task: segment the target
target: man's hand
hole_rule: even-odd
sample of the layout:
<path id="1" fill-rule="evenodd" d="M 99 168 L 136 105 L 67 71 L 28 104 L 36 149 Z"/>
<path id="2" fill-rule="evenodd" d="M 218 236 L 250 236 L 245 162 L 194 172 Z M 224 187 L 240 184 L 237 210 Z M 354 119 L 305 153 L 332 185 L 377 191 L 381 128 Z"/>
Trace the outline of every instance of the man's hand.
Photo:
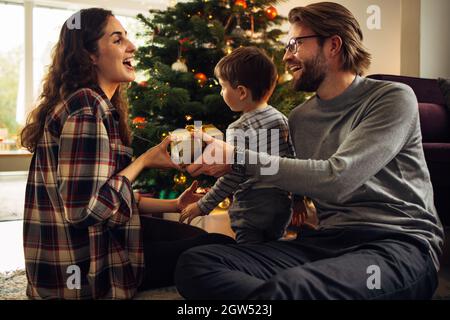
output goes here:
<path id="1" fill-rule="evenodd" d="M 195 192 L 197 189 L 198 185 L 198 181 L 196 179 L 191 185 L 191 186 L 184 191 L 177 199 L 177 209 L 179 213 L 189 205 L 196 202 L 204 196 L 200 194 L 196 194 Z"/>
<path id="2" fill-rule="evenodd" d="M 214 138 L 203 132 L 195 132 L 194 136 L 203 140 L 207 145 L 200 159 L 195 159 L 194 164 L 187 165 L 186 170 L 190 175 L 195 177 L 201 174 L 212 176 L 218 178 L 232 171 L 231 166 L 233 162 L 234 146 L 230 145 L 223 141 Z"/>
<path id="3" fill-rule="evenodd" d="M 193 219 L 198 216 L 202 216 L 203 215 L 197 203 L 193 203 L 189 205 L 182 211 L 182 212 L 180 216 L 179 222 L 182 223 L 187 219 L 187 224 L 190 224 Z"/>

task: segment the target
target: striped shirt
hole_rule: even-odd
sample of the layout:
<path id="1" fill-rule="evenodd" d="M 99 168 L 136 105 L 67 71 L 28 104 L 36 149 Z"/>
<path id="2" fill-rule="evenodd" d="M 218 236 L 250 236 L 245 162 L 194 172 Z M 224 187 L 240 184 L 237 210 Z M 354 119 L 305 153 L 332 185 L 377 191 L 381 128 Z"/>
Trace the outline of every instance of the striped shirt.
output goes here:
<path id="1" fill-rule="evenodd" d="M 27 295 L 34 299 L 87 299 L 91 298 L 120 299 L 132 298 L 140 284 L 144 267 L 143 247 L 139 216 L 129 180 L 116 174 L 131 162 L 132 149 L 122 144 L 119 134 L 118 112 L 100 88 L 91 89 L 85 88 L 77 91 L 55 108 L 54 112 L 47 117 L 43 135 L 32 158 L 26 191 L 24 226 L 24 249 L 28 282 Z"/>
<path id="2" fill-rule="evenodd" d="M 294 151 L 289 133 L 288 120 L 284 115 L 272 106 L 268 106 L 263 108 L 254 110 L 243 114 L 240 118 L 231 124 L 227 129 L 226 139 L 228 143 L 235 145 L 240 141 L 245 141 L 245 148 L 256 151 L 270 153 L 278 151 L 280 157 L 294 157 Z M 232 172 L 219 178 L 209 192 L 197 202 L 200 209 L 203 214 L 208 214 L 221 202 L 228 197 L 242 193 L 250 189 L 262 189 L 273 188 L 273 185 L 267 184 L 263 184 L 254 179 L 240 173 Z M 278 149 L 274 148 L 278 143 Z"/>

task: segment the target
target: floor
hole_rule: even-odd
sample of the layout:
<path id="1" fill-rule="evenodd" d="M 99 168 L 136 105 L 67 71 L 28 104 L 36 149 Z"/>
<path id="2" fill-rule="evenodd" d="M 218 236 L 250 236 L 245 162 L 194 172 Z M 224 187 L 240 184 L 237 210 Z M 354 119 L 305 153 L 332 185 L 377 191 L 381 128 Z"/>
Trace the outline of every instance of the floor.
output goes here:
<path id="1" fill-rule="evenodd" d="M 24 269 L 25 266 L 24 261 L 24 257 L 22 243 L 23 243 L 22 236 L 23 232 L 22 231 L 23 221 L 7 221 L 5 222 L 0 222 L 0 272 L 11 271 L 19 269 Z"/>
<path id="2" fill-rule="evenodd" d="M 0 222 L 0 273 L 9 272 L 15 270 L 24 269 L 24 258 L 22 244 L 22 221 L 9 221 L 7 222 Z M 450 299 L 450 260 L 441 269 L 439 276 L 439 287 L 436 292 L 435 299 Z M 177 293 L 169 292 L 169 297 L 177 297 Z M 164 297 L 165 292 L 161 292 L 159 298 Z M 447 238 L 449 241 L 450 230 L 447 231 Z M 155 298 L 154 292 L 151 297 Z"/>
<path id="3" fill-rule="evenodd" d="M 6 221 L 0 222 L 0 273 L 10 272 L 16 270 L 23 270 L 25 266 L 22 242 L 22 228 L 23 224 L 22 220 L 17 220 L 13 221 Z M 9 220 L 21 218 L 21 212 L 16 208 L 23 208 L 25 176 L 21 172 L 14 175 L 0 175 L 0 211 L 0 220 Z M 446 230 L 446 244 L 447 244 L 442 262 L 442 267 L 438 277 L 440 283 L 435 295 L 435 299 L 450 299 L 450 228 Z M 198 226 L 203 228 L 210 232 L 218 232 L 227 234 L 233 236 L 231 229 L 229 227 L 228 214 L 219 210 L 213 214 L 195 222 Z M 165 219 L 172 220 L 178 220 L 177 214 L 166 214 Z"/>

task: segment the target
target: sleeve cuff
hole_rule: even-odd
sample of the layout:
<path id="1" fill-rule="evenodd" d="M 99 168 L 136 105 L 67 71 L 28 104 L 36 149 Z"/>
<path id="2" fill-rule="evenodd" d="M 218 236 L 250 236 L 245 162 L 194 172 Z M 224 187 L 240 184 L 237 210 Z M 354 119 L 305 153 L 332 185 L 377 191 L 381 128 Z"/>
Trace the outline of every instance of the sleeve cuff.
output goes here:
<path id="1" fill-rule="evenodd" d="M 197 203 L 198 206 L 203 215 L 207 215 L 215 208 L 210 209 L 209 206 L 208 207 L 202 197 Z"/>
<path id="2" fill-rule="evenodd" d="M 133 212 L 133 196 L 131 183 L 127 177 L 123 176 L 116 176 L 118 175 L 112 177 L 108 182 L 110 186 L 118 195 L 121 199 L 120 204 L 118 209 L 108 220 L 108 225 L 113 226 L 122 225 L 128 222 Z"/>

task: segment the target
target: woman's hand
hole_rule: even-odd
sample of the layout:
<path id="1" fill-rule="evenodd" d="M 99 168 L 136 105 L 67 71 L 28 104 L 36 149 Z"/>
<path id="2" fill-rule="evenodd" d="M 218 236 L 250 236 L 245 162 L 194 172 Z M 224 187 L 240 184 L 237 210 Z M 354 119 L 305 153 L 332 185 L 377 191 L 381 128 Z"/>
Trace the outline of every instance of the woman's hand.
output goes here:
<path id="1" fill-rule="evenodd" d="M 196 217 L 201 216 L 203 215 L 197 203 L 193 203 L 189 205 L 188 205 L 182 212 L 180 216 L 179 222 L 182 223 L 187 219 L 187 224 L 190 224 L 192 220 Z"/>
<path id="2" fill-rule="evenodd" d="M 200 194 L 196 194 L 195 192 L 197 189 L 198 185 L 198 181 L 196 179 L 191 185 L 191 186 L 184 191 L 177 199 L 177 210 L 180 212 L 184 209 L 189 205 L 196 202 L 204 196 Z"/>
<path id="3" fill-rule="evenodd" d="M 146 168 L 171 169 L 173 168 L 180 170 L 182 169 L 179 166 L 173 162 L 167 149 L 172 140 L 171 136 L 168 136 L 159 144 L 146 151 L 146 152 L 139 157 L 142 159 L 144 169 Z"/>

